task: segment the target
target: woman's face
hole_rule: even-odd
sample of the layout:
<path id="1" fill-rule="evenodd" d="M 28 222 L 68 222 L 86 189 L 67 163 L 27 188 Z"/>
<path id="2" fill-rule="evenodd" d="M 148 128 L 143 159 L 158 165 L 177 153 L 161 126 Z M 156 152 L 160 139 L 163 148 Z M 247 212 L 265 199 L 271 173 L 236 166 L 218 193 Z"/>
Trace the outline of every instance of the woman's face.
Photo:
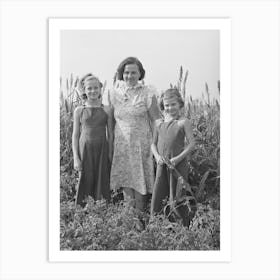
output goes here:
<path id="1" fill-rule="evenodd" d="M 138 67 L 137 64 L 127 64 L 124 69 L 123 75 L 123 79 L 129 87 L 130 86 L 135 86 L 138 82 L 139 79 L 141 75 Z"/>
<path id="2" fill-rule="evenodd" d="M 99 98 L 101 94 L 101 89 L 99 81 L 95 80 L 91 80 L 87 82 L 85 86 L 85 93 L 87 96 L 88 100 L 95 100 Z"/>

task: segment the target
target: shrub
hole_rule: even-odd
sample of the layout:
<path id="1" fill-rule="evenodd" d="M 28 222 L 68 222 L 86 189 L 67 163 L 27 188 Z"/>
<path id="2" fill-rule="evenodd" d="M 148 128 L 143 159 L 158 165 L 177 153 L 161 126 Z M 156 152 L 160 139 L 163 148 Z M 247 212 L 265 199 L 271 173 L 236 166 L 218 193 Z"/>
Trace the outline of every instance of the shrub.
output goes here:
<path id="1" fill-rule="evenodd" d="M 108 203 L 104 200 L 95 202 L 89 197 L 85 208 L 78 206 L 76 209 L 73 201 L 65 202 L 61 203 L 61 219 L 60 245 L 62 250 L 219 250 L 219 217 L 218 210 L 214 210 L 208 205 L 199 204 L 199 209 L 189 229 L 183 226 L 179 223 L 172 223 L 162 215 L 153 216 L 151 217 L 146 213 L 139 212 L 137 209 L 130 207 L 128 203 L 121 202 L 116 204 Z"/>

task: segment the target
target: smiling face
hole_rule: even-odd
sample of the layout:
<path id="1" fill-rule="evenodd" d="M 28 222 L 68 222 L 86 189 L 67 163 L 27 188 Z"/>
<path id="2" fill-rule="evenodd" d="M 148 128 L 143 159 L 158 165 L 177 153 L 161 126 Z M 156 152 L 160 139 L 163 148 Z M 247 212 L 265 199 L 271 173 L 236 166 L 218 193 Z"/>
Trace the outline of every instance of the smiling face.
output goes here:
<path id="1" fill-rule="evenodd" d="M 101 86 L 99 81 L 95 79 L 91 79 L 85 83 L 85 93 L 87 96 L 88 100 L 94 100 L 98 99 L 101 95 Z"/>
<path id="2" fill-rule="evenodd" d="M 173 97 L 164 98 L 163 100 L 164 112 L 170 116 L 170 117 L 175 118 L 173 117 L 178 117 L 180 112 L 180 107 L 181 109 L 180 103 L 177 97 L 175 96 L 171 96 Z"/>
<path id="3" fill-rule="evenodd" d="M 129 87 L 130 86 L 135 86 L 137 84 L 140 77 L 140 72 L 138 67 L 137 64 L 127 64 L 124 69 L 123 75 L 123 79 Z"/>

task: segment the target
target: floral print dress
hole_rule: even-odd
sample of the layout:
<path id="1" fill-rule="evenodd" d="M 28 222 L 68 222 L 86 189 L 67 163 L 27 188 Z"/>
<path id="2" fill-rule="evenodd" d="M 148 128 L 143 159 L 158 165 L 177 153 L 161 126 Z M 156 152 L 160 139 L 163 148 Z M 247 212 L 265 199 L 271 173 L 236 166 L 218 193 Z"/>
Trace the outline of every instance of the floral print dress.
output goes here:
<path id="1" fill-rule="evenodd" d="M 152 136 L 152 120 L 159 118 L 159 111 L 157 103 L 155 88 L 139 84 L 133 87 L 129 87 L 124 83 L 120 83 L 118 88 L 114 89 L 110 96 L 110 102 L 114 109 L 115 126 L 114 147 L 114 152 L 111 171 L 110 185 L 112 190 L 116 190 L 123 187 L 131 188 L 143 195 L 152 193 L 152 189 L 154 180 L 154 171 L 152 154 L 151 150 Z"/>

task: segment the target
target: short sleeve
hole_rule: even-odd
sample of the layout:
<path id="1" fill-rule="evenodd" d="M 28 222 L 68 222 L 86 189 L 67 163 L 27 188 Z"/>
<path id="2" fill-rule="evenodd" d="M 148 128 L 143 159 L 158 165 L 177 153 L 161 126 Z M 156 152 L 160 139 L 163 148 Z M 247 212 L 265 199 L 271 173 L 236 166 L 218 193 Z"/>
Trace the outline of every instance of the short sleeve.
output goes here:
<path id="1" fill-rule="evenodd" d="M 149 114 L 152 120 L 155 120 L 160 118 L 160 112 L 157 99 L 157 92 L 156 88 L 152 86 L 148 86 L 147 89 L 147 106 Z"/>

